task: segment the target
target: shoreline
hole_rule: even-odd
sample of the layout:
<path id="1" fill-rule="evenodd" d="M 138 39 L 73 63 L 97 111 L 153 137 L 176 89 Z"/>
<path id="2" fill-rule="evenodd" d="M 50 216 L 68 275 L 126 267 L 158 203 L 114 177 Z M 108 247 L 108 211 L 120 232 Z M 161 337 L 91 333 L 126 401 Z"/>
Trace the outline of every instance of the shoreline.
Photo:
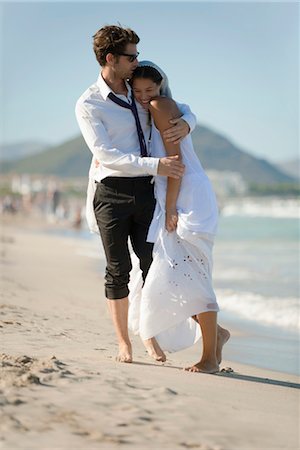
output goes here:
<path id="1" fill-rule="evenodd" d="M 296 449 L 298 444 L 299 396 L 300 389 L 299 378 L 294 375 L 266 370 L 226 360 L 222 362 L 221 367 L 232 367 L 235 372 L 212 375 L 184 372 L 182 368 L 197 361 L 200 351 L 194 347 L 170 356 L 165 364 L 156 363 L 148 357 L 139 338 L 133 335 L 134 361 L 131 365 L 114 362 L 117 350 L 116 341 L 104 300 L 101 275 L 95 269 L 95 260 L 78 253 L 78 240 L 34 232 L 38 227 L 29 223 L 14 224 L 10 222 L 1 226 L 1 273 L 2 295 L 0 313 L 0 332 L 5 337 L 1 365 L 0 391 L 3 414 L 0 429 L 0 448 L 11 449 L 56 449 L 83 448 L 88 450 L 97 448 L 152 449 L 156 448 L 177 449 L 197 447 L 210 450 L 273 449 Z"/>
<path id="2" fill-rule="evenodd" d="M 300 375 L 299 357 L 297 358 L 299 351 L 299 340 L 297 330 L 292 330 L 281 328 L 271 325 L 252 322 L 229 311 L 223 310 L 222 306 L 219 315 L 220 322 L 224 327 L 234 331 L 231 338 L 229 347 L 226 346 L 225 354 L 234 362 L 257 367 L 262 369 L 294 375 Z M 76 254 L 84 257 L 88 256 L 94 263 L 93 269 L 100 278 L 105 271 L 105 259 L 100 238 L 97 235 L 90 233 L 88 229 L 80 229 L 64 228 L 59 225 L 43 222 L 35 222 L 29 219 L 27 225 L 29 233 L 35 231 L 42 235 L 67 239 L 69 242 L 74 241 L 74 247 L 76 247 Z"/>

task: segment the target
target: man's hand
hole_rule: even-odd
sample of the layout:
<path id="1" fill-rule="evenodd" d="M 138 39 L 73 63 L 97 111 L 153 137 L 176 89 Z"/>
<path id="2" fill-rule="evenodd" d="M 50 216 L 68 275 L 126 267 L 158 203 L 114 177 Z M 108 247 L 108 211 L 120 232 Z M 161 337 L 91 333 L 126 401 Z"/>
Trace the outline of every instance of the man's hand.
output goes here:
<path id="1" fill-rule="evenodd" d="M 181 140 L 189 134 L 190 130 L 189 126 L 187 122 L 181 118 L 176 118 L 178 119 L 171 119 L 169 122 L 174 125 L 163 132 L 163 137 L 167 142 L 171 142 L 175 144 L 179 144 Z"/>
<path id="2" fill-rule="evenodd" d="M 185 166 L 179 161 L 179 157 L 180 156 L 176 155 L 174 156 L 164 157 L 159 159 L 158 171 L 157 173 L 158 175 L 165 176 L 177 179 L 181 178 L 183 175 Z"/>
<path id="3" fill-rule="evenodd" d="M 176 209 L 176 207 L 174 207 L 166 210 L 166 215 L 165 226 L 168 232 L 172 232 L 176 230 L 177 226 L 178 218 L 178 213 Z"/>

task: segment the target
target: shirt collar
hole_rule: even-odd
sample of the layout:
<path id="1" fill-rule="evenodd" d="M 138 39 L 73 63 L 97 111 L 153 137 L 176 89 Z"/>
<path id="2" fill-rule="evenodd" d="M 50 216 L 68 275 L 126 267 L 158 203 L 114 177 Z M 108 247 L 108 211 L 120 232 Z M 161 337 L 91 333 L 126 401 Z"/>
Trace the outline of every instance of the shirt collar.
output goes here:
<path id="1" fill-rule="evenodd" d="M 100 73 L 96 83 L 104 100 L 106 101 L 107 98 L 109 93 L 112 92 L 114 93 L 110 87 L 107 84 L 103 78 L 100 71 Z M 132 91 L 131 87 L 127 81 L 125 79 L 125 84 L 128 91 L 128 97 L 130 100 L 132 95 Z M 114 94 L 117 95 L 119 94 Z"/>

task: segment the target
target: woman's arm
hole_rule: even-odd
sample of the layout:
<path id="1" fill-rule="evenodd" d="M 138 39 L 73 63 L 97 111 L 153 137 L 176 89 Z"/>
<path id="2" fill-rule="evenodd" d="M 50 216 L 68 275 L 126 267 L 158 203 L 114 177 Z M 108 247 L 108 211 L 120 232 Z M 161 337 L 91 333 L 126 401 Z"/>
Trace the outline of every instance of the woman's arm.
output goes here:
<path id="1" fill-rule="evenodd" d="M 164 133 L 164 138 L 168 141 L 166 142 L 180 143 L 182 139 L 195 129 L 196 124 L 197 120 L 195 114 L 193 114 L 188 105 L 184 104 L 177 103 L 177 105 L 181 114 L 181 117 L 171 120 L 169 123 L 175 125 L 167 129 Z"/>
<path id="2" fill-rule="evenodd" d="M 149 109 L 154 121 L 156 127 L 160 132 L 163 141 L 167 156 L 173 156 L 177 155 L 179 160 L 181 161 L 181 157 L 180 144 L 167 141 L 163 134 L 166 129 L 170 128 L 170 120 L 178 118 L 182 115 L 181 114 L 175 101 L 169 98 L 163 97 L 159 97 L 151 100 Z M 181 179 L 173 179 L 168 177 L 167 183 L 166 202 L 166 229 L 170 232 L 176 230 L 178 217 L 176 205 L 178 195 L 180 189 Z"/>

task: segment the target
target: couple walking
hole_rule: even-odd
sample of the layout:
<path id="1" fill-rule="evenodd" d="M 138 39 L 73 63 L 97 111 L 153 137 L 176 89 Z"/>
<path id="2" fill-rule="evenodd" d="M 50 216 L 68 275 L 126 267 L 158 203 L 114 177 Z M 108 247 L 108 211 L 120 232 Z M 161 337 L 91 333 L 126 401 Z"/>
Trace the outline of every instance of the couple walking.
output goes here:
<path id="1" fill-rule="evenodd" d="M 110 313 L 119 344 L 119 353 L 117 359 L 121 362 L 132 362 L 132 350 L 128 332 L 128 326 L 141 337 L 149 354 L 159 361 L 166 361 L 165 351 L 177 351 L 192 345 L 202 334 L 203 344 L 202 358 L 186 370 L 215 374 L 219 369 L 223 344 L 229 339 L 229 332 L 217 324 L 218 305 L 212 286 L 212 246 L 217 227 L 218 212 L 216 200 L 209 181 L 193 149 L 190 133 L 196 125 L 196 119 L 187 105 L 179 104 L 172 99 L 167 77 L 161 69 L 150 61 L 138 62 L 137 45 L 140 39 L 134 31 L 117 26 L 104 26 L 94 36 L 94 51 L 101 68 L 97 82 L 87 89 L 78 100 L 76 106 L 76 115 L 82 134 L 93 155 L 89 176 L 87 203 L 87 216 L 90 229 L 100 233 L 107 261 L 105 280 L 105 293 Z M 130 238 L 131 250 L 128 243 Z"/>

